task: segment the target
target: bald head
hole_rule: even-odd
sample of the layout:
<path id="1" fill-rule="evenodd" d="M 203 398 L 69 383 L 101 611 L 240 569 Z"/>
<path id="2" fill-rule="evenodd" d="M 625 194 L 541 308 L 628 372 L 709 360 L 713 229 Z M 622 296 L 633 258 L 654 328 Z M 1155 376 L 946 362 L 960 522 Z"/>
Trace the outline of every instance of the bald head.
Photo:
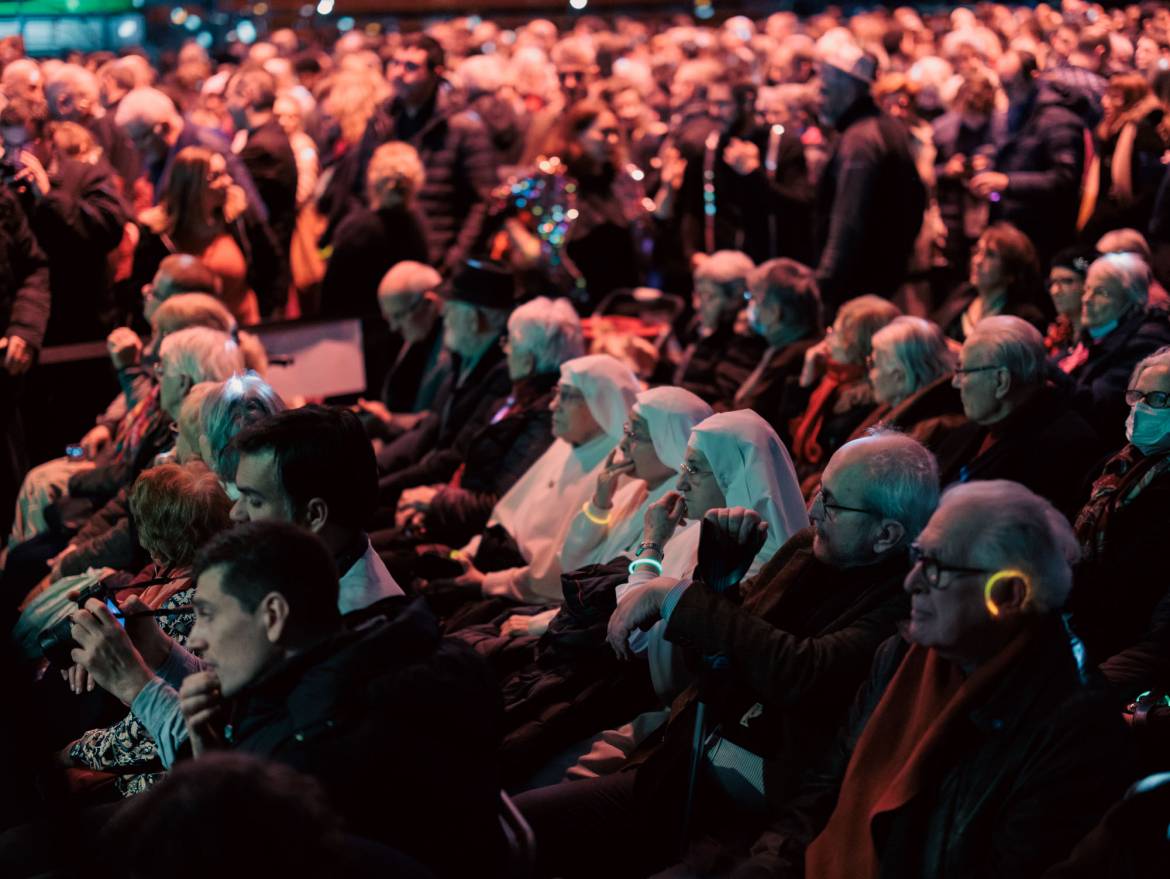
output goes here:
<path id="1" fill-rule="evenodd" d="M 189 293 L 202 293 L 212 296 L 218 296 L 221 289 L 221 281 L 215 273 L 196 257 L 188 254 L 171 254 L 162 260 L 152 281 L 143 287 L 143 308 L 146 319 L 150 321 L 161 304 L 172 296 Z"/>
<path id="2" fill-rule="evenodd" d="M 161 91 L 148 87 L 137 87 L 126 94 L 117 107 L 115 121 L 133 142 L 140 153 L 150 161 L 160 160 L 177 140 L 183 128 L 183 120 L 172 100 Z"/>

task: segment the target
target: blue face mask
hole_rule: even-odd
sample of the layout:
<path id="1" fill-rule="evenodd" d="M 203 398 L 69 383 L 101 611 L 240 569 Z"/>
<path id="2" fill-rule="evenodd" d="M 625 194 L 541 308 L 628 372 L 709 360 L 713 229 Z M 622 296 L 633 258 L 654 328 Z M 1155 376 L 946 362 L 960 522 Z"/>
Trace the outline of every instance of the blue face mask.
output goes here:
<path id="1" fill-rule="evenodd" d="M 747 320 L 752 331 L 758 335 L 762 336 L 766 336 L 768 328 L 764 325 L 760 319 L 758 306 L 756 301 L 752 300 L 748 305 L 747 310 Z"/>
<path id="2" fill-rule="evenodd" d="M 1144 403 L 1138 403 L 1132 407 L 1126 422 L 1126 433 L 1128 440 L 1146 456 L 1170 447 L 1170 409 L 1156 409 Z"/>
<path id="3" fill-rule="evenodd" d="M 1087 327 L 1088 333 L 1093 340 L 1099 340 L 1117 328 L 1119 324 L 1119 320 L 1115 319 L 1107 323 L 1097 327 Z"/>

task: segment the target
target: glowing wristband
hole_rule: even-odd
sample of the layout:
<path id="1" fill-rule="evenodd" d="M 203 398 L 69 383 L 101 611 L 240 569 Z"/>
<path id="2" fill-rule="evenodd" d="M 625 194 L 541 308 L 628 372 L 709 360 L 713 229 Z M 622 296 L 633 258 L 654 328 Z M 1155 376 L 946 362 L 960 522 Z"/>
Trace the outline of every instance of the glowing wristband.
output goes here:
<path id="1" fill-rule="evenodd" d="M 608 514 L 603 517 L 599 517 L 592 512 L 593 505 L 587 500 L 582 507 L 582 512 L 589 521 L 597 525 L 604 526 L 608 525 L 611 520 L 612 514 Z"/>
<path id="2" fill-rule="evenodd" d="M 457 549 L 453 549 L 448 552 L 448 557 L 453 560 L 459 560 L 463 558 L 463 555 L 461 551 Z"/>
<path id="3" fill-rule="evenodd" d="M 653 559 L 636 559 L 629 564 L 628 571 L 631 575 L 636 573 L 639 566 L 647 566 L 652 567 L 655 571 L 655 576 L 662 576 L 663 567 L 661 563 Z"/>

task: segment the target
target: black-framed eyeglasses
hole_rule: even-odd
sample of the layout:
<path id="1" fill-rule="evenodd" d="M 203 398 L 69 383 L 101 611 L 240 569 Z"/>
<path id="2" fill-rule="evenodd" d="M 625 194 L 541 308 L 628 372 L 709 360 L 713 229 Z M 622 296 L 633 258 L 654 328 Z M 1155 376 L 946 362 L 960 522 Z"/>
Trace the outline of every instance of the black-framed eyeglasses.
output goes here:
<path id="1" fill-rule="evenodd" d="M 976 574 L 993 573 L 987 569 L 950 565 L 945 564 L 933 557 L 928 555 L 916 541 L 910 545 L 909 553 L 912 566 L 921 568 L 923 578 L 930 588 L 942 591 L 947 587 L 940 587 L 941 577 L 944 572 L 964 574 Z"/>
<path id="2" fill-rule="evenodd" d="M 420 295 L 411 299 L 405 307 L 393 311 L 383 310 L 383 316 L 387 322 L 393 323 L 397 323 L 401 322 L 411 315 L 426 298 Z"/>
<path id="3" fill-rule="evenodd" d="M 1145 392 L 1135 389 L 1128 389 L 1125 395 L 1125 403 L 1131 407 L 1143 402 L 1154 409 L 1163 409 L 1170 408 L 1170 392 L 1156 391 Z"/>
<path id="4" fill-rule="evenodd" d="M 869 515 L 878 515 L 875 511 L 869 509 L 849 506 L 840 504 L 829 498 L 823 488 L 820 488 L 815 495 L 812 502 L 812 507 L 819 503 L 828 515 L 829 511 L 833 511 L 833 515 L 828 517 L 835 519 L 836 512 L 854 512 L 863 513 Z"/>
<path id="5" fill-rule="evenodd" d="M 992 370 L 997 370 L 1004 367 L 997 365 L 984 365 L 986 366 L 968 367 L 958 367 L 953 371 L 957 375 L 967 375 L 980 372 Z"/>

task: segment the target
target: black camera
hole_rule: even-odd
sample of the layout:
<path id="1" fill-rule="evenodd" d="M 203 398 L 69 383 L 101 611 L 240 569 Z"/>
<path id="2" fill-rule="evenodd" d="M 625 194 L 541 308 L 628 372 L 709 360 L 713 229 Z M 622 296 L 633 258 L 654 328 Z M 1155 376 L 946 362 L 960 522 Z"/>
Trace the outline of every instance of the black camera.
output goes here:
<path id="1" fill-rule="evenodd" d="M 72 620 L 66 618 L 43 630 L 37 638 L 43 654 L 52 666 L 62 669 L 66 669 L 73 665 L 72 650 L 79 646 L 72 636 Z M 89 600 L 95 598 L 103 602 L 108 601 L 114 590 L 110 589 L 103 580 L 81 590 L 76 599 L 77 607 L 84 607 Z"/>

